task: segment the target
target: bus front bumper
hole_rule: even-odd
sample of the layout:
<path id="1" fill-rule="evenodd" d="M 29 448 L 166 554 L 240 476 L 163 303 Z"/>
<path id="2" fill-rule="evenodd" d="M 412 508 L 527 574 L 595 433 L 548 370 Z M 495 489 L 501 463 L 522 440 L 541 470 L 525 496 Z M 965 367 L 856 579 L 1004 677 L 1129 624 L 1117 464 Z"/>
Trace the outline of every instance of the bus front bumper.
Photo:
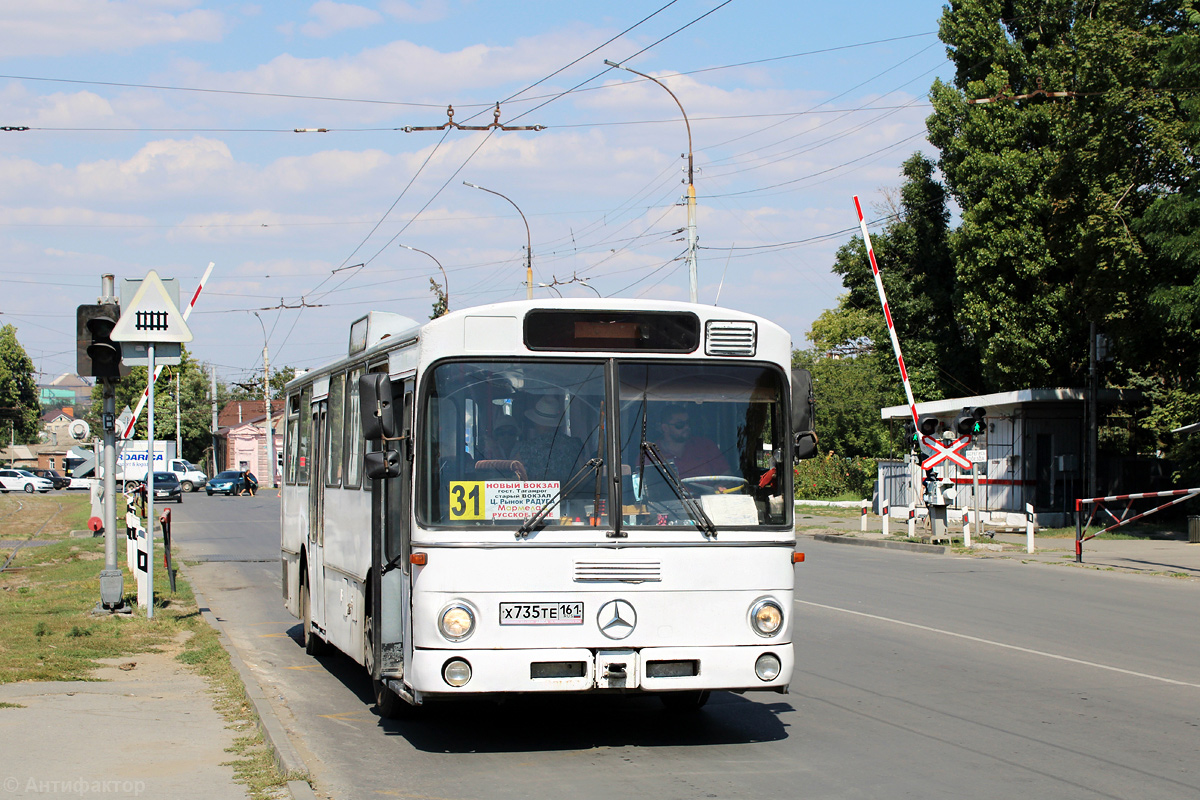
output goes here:
<path id="1" fill-rule="evenodd" d="M 793 646 L 789 641 L 749 646 L 675 647 L 629 649 L 613 648 L 606 649 L 416 650 L 404 682 L 420 695 L 547 692 L 581 692 L 600 690 L 660 692 L 693 690 L 786 691 L 794 666 Z"/>

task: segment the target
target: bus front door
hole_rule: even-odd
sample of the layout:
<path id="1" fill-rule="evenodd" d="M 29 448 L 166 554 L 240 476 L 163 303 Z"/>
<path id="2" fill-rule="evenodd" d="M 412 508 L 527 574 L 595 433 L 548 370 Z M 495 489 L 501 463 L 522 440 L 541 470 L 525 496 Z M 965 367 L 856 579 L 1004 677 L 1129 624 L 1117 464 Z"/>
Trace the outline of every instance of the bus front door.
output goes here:
<path id="1" fill-rule="evenodd" d="M 400 475 L 374 481 L 372 490 L 373 523 L 372 527 L 373 571 L 373 584 L 381 589 L 373 593 L 371 614 L 378 622 L 379 639 L 368 644 L 374 646 L 372 678 L 403 678 L 407 652 L 411 654 L 411 535 L 412 459 L 412 415 L 415 380 L 393 381 L 393 396 L 403 399 L 392 407 L 398 416 L 396 429 L 400 434 L 400 439 L 384 444 L 399 451 Z"/>
<path id="2" fill-rule="evenodd" d="M 312 623 L 323 633 L 327 630 L 325 622 L 325 590 L 323 548 L 323 513 L 324 497 L 323 462 L 327 417 L 327 401 L 322 400 L 312 405 L 312 435 L 309 453 L 309 505 L 308 510 L 309 522 L 307 555 L 310 580 L 309 589 L 310 611 Z"/>

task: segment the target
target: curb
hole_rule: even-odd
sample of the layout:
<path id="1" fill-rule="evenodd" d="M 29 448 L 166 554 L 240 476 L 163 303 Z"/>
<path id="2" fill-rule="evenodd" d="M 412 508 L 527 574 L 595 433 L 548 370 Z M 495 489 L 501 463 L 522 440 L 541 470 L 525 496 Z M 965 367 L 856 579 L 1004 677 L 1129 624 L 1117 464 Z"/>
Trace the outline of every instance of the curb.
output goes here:
<path id="1" fill-rule="evenodd" d="M 878 539 L 866 539 L 842 535 L 820 534 L 810 534 L 811 538 L 818 541 L 881 548 L 936 555 L 944 555 L 947 551 L 947 547 L 942 545 L 934 545 Z"/>
<path id="2" fill-rule="evenodd" d="M 244 662 L 226 634 L 220 622 L 211 611 L 201 592 L 195 588 L 195 583 L 188 577 L 202 618 L 217 632 L 219 642 L 226 651 L 244 686 L 247 695 L 254 709 L 260 731 L 272 749 L 276 764 L 284 775 L 309 774 L 307 767 L 293 746 L 257 679 Z M 306 780 L 288 780 L 286 786 L 293 800 L 315 800 L 315 794 Z"/>

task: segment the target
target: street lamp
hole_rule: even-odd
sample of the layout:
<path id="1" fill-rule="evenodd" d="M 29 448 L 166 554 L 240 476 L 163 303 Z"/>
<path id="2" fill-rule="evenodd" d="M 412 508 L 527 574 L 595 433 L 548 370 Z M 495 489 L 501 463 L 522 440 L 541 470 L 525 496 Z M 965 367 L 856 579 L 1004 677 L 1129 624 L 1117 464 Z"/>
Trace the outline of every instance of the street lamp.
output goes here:
<path id="1" fill-rule="evenodd" d="M 266 453 L 267 457 L 266 488 L 274 488 L 275 459 L 273 425 L 269 378 L 269 362 L 267 336 L 264 324 L 257 310 L 254 315 L 260 323 L 264 336 L 263 358 L 264 366 L 264 400 L 266 415 Z"/>
<path id="2" fill-rule="evenodd" d="M 687 225 L 688 241 L 687 259 L 689 268 L 690 292 L 691 303 L 697 302 L 697 264 L 696 260 L 697 240 L 692 138 L 689 121 L 685 111 L 677 96 L 662 82 L 651 76 L 605 59 L 604 64 L 614 68 L 625 70 L 655 83 L 668 92 L 675 101 L 683 115 L 688 137 L 687 169 L 688 179 Z"/>
<path id="3" fill-rule="evenodd" d="M 527 233 L 527 252 L 526 267 L 527 277 L 526 281 L 527 291 L 527 299 L 532 300 L 532 290 L 533 286 L 532 279 L 531 254 L 531 240 L 528 222 L 520 208 L 508 197 L 498 192 L 477 185 L 463 180 L 464 185 L 484 191 L 498 196 L 504 199 L 512 205 L 518 212 L 524 221 Z"/>
<path id="4" fill-rule="evenodd" d="M 449 296 L 448 279 L 447 274 L 443 266 L 438 259 L 426 251 L 400 243 L 399 246 L 412 251 L 424 254 L 434 260 L 443 274 L 444 282 L 444 299 L 447 313 L 450 309 L 449 302 Z"/>

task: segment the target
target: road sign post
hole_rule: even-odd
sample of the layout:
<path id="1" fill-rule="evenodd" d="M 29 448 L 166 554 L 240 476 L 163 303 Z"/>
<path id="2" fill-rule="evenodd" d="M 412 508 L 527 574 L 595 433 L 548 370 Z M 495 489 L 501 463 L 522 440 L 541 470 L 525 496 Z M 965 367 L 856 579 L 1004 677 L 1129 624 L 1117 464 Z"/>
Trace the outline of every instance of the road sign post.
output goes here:
<path id="1" fill-rule="evenodd" d="M 155 345 L 160 343 L 168 345 L 179 345 L 191 341 L 193 337 L 183 317 L 157 273 L 151 270 L 135 293 L 131 302 L 123 311 L 111 335 L 113 341 L 146 344 L 148 384 L 147 436 L 151 453 L 155 439 L 154 414 Z M 147 608 L 147 618 L 153 618 L 154 602 L 153 574 L 154 566 L 153 548 L 154 534 L 154 470 L 152 459 L 146 474 L 146 565 L 147 569 L 145 598 L 139 593 L 139 604 Z"/>

